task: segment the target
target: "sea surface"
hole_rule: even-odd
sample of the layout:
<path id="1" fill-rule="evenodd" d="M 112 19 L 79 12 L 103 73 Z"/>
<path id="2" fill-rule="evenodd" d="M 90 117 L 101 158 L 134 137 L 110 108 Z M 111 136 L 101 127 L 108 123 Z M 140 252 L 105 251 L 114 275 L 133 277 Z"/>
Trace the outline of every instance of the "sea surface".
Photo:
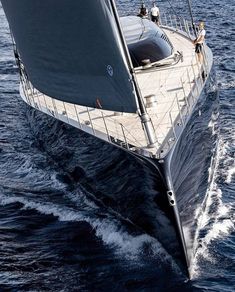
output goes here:
<path id="1" fill-rule="evenodd" d="M 217 149 L 215 148 L 213 169 L 208 168 L 211 179 L 207 187 L 206 205 L 198 226 L 196 248 L 192 269 L 192 281 L 188 280 L 171 257 L 157 239 L 149 235 L 148 226 L 143 215 L 147 213 L 151 215 L 157 210 L 153 199 L 157 192 L 161 192 L 161 180 L 153 171 L 125 153 L 54 119 L 28 107 L 20 98 L 18 89 L 19 79 L 12 51 L 11 39 L 6 19 L 0 4 L 0 291 L 219 291 L 235 291 L 235 113 L 235 28 L 234 24 L 235 6 L 234 0 L 192 1 L 195 21 L 206 20 L 207 42 L 213 51 L 217 83 L 213 90 L 219 97 L 220 117 L 216 122 Z M 189 16 L 186 1 L 158 1 L 159 10 L 185 17 Z M 121 15 L 136 14 L 141 1 L 118 0 L 118 8 Z M 146 1 L 147 5 L 151 6 L 151 1 Z"/>

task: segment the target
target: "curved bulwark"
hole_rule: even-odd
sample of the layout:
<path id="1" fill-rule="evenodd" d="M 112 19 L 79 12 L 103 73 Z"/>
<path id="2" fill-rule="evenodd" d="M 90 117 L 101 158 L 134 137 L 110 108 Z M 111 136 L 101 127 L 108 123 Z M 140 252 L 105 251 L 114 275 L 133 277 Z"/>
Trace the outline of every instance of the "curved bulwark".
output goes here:
<path id="1" fill-rule="evenodd" d="M 128 67 L 124 55 L 110 3 L 108 0 L 88 0 L 84 1 L 72 0 L 68 1 L 60 0 L 32 0 L 1 0 L 4 9 L 8 19 L 19 52 L 29 78 L 35 88 L 47 95 L 60 100 L 90 107 L 97 107 L 113 111 L 136 112 L 137 108 L 135 94 Z"/>

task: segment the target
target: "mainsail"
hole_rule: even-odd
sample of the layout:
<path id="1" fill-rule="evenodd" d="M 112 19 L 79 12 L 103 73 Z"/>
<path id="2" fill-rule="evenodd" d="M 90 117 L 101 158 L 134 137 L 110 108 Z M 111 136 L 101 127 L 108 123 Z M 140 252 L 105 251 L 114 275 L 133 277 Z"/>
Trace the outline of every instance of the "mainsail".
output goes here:
<path id="1" fill-rule="evenodd" d="M 26 70 L 27 75 L 35 88 L 47 95 L 63 101 L 91 107 L 99 107 L 107 110 L 129 112 L 137 112 L 136 95 L 120 38 L 111 5 L 109 0 L 68 0 L 1 0 L 4 9 L 6 14 L 21 58 Z"/>

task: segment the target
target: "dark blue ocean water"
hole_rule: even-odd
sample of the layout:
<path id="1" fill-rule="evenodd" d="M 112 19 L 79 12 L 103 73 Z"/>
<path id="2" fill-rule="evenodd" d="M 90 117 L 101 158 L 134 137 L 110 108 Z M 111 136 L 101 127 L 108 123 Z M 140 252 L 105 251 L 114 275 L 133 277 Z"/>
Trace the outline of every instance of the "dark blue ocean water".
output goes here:
<path id="1" fill-rule="evenodd" d="M 12 52 L 11 41 L 6 20 L 0 7 L 0 291 L 235 291 L 235 167 L 235 117 L 234 113 L 235 79 L 234 45 L 235 31 L 233 17 L 235 13 L 234 0 L 221 1 L 213 0 L 209 2 L 203 0 L 192 5 L 196 20 L 202 19 L 206 21 L 207 41 L 213 51 L 218 85 L 212 90 L 219 95 L 220 107 L 220 118 L 214 126 L 212 121 L 209 126 L 215 128 L 218 145 L 214 156 L 215 162 L 213 169 L 208 169 L 212 176 L 207 188 L 207 198 L 206 207 L 200 218 L 197 233 L 196 251 L 192 268 L 193 280 L 188 281 L 175 262 L 156 238 L 150 236 L 149 231 L 154 223 L 154 214 L 159 211 L 154 203 L 154 196 L 161 191 L 161 181 L 152 171 L 124 153 L 54 119 L 29 108 L 20 98 L 18 90 L 19 80 Z M 141 1 L 118 0 L 120 14 L 132 14 Z M 183 16 L 187 15 L 186 1 L 179 1 L 173 5 L 177 13 Z M 172 12 L 168 1 L 160 1 L 159 5 L 161 10 Z"/>

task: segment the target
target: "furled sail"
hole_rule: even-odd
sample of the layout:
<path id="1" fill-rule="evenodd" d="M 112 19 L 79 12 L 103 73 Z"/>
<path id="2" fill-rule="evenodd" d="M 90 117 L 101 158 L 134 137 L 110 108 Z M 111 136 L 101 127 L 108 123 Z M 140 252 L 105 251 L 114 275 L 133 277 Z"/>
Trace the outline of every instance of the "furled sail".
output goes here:
<path id="1" fill-rule="evenodd" d="M 82 1 L 76 0 L 1 0 L 4 9 L 6 14 L 21 58 L 25 67 L 29 79 L 35 88 L 47 95 L 63 101 L 91 107 L 99 107 L 106 110 L 130 112 L 136 112 L 137 108 L 135 92 L 125 57 L 109 0 L 86 0 Z"/>

